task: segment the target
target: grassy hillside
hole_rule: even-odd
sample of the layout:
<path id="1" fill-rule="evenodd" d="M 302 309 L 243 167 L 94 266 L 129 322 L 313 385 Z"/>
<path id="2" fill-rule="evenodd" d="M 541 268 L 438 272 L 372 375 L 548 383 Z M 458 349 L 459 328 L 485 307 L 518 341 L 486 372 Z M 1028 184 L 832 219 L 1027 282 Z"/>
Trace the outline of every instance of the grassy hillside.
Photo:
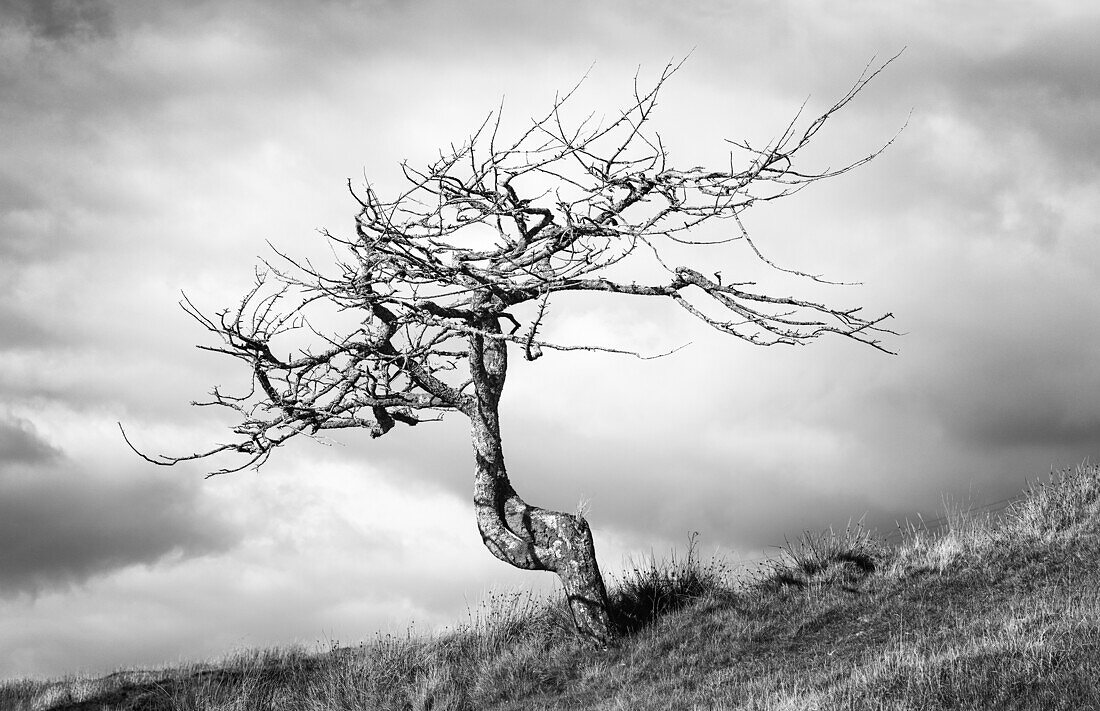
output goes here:
<path id="1" fill-rule="evenodd" d="M 563 607 L 520 595 L 495 597 L 457 632 L 432 638 L 383 638 L 354 648 L 261 650 L 218 662 L 156 671 L 120 672 L 103 679 L 9 682 L 0 686 L 1 709 L 525 709 L 1100 709 L 1100 467 L 1083 466 L 1036 484 L 997 516 L 950 512 L 945 528 L 908 527 L 897 546 L 885 546 L 858 527 L 802 537 L 749 579 L 736 580 L 718 563 L 697 560 L 693 548 L 678 559 L 648 562 L 614 587 L 615 616 L 625 636 L 610 649 L 591 649 L 573 639 Z"/>

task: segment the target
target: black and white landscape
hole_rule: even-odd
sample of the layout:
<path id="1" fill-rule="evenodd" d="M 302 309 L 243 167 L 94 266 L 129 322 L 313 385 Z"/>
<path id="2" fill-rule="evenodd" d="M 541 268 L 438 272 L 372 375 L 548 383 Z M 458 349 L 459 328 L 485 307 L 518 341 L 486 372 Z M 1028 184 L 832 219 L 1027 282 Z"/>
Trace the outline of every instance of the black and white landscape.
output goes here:
<path id="1" fill-rule="evenodd" d="M 691 532 L 732 561 L 757 559 L 799 532 L 858 519 L 888 535 L 898 519 L 941 516 L 945 495 L 965 505 L 996 507 L 1040 474 L 1100 456 L 1100 202 L 1099 11 L 1082 2 L 922 3 L 682 2 L 678 3 L 190 2 L 7 0 L 0 4 L 0 678 L 60 674 L 215 657 L 238 648 L 368 639 L 378 631 L 433 630 L 458 621 L 488 590 L 520 586 L 552 590 L 554 576 L 512 570 L 487 554 L 474 523 L 469 423 L 458 414 L 372 439 L 363 431 L 338 431 L 326 445 L 294 440 L 260 469 L 203 478 L 225 461 L 154 468 L 125 446 L 117 422 L 143 452 L 185 454 L 226 439 L 230 418 L 187 403 L 206 398 L 211 386 L 248 387 L 248 369 L 194 347 L 209 335 L 178 306 L 182 292 L 208 314 L 236 304 L 252 283 L 254 265 L 279 250 L 322 266 L 334 257 L 320 230 L 350 237 L 358 208 L 346 181 L 388 195 L 401 189 L 400 163 L 423 167 L 502 107 L 501 132 L 518 133 L 586 74 L 573 105 L 613 119 L 638 84 L 652 85 L 669 61 L 686 61 L 664 88 L 652 122 L 677 165 L 728 167 L 732 139 L 762 146 L 781 134 L 803 105 L 801 122 L 824 113 L 866 70 L 902 53 L 819 132 L 806 157 L 817 168 L 841 167 L 891 145 L 866 165 L 744 214 L 760 252 L 774 263 L 851 285 L 804 284 L 808 296 L 892 316 L 885 354 L 838 336 L 798 347 L 759 348 L 716 332 L 669 305 L 628 298 L 579 299 L 551 310 L 542 333 L 559 343 L 598 343 L 645 354 L 677 352 L 654 360 L 592 352 L 551 352 L 529 364 L 516 356 L 500 409 L 512 483 L 533 504 L 570 512 L 583 502 L 605 574 L 623 569 L 627 557 L 684 545 Z M 768 272 L 737 242 L 708 253 L 726 283 Z M 710 237 L 739 229 L 728 221 L 706 227 Z"/>

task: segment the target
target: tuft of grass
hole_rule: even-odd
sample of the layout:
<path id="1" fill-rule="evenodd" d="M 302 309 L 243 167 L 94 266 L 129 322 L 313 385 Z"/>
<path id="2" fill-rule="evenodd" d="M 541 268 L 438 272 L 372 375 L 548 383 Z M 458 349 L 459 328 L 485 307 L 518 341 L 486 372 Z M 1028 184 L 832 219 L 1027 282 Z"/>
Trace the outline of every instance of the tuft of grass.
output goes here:
<path id="1" fill-rule="evenodd" d="M 773 562 L 770 574 L 766 579 L 766 583 L 800 588 L 838 583 L 845 586 L 855 585 L 876 570 L 879 561 L 883 556 L 882 545 L 874 540 L 861 519 L 853 524 L 851 519 L 843 531 L 837 531 L 832 528 L 818 533 L 806 531 L 793 543 L 788 540 L 781 549 L 781 557 Z"/>
<path id="2" fill-rule="evenodd" d="M 693 532 L 689 537 L 686 553 L 678 558 L 674 551 L 666 558 L 659 559 L 652 555 L 640 564 L 634 564 L 621 580 L 616 581 L 609 594 L 609 612 L 613 625 L 620 634 L 633 634 L 658 618 L 683 607 L 725 587 L 729 572 L 725 564 L 714 559 L 704 564 L 697 555 L 698 532 Z"/>

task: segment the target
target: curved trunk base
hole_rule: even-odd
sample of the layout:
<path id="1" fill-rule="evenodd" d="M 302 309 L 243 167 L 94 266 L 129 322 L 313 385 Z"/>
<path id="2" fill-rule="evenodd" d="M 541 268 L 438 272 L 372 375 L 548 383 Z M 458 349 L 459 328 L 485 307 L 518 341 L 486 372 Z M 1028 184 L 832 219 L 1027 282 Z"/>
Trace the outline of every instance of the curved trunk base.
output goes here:
<path id="1" fill-rule="evenodd" d="M 497 516 L 496 507 L 478 505 L 478 524 L 484 544 L 496 557 L 516 567 L 533 570 L 544 570 L 556 573 L 561 581 L 577 632 L 595 644 L 606 644 L 612 637 L 606 589 L 596 559 L 593 539 L 589 525 L 583 517 L 528 505 L 513 493 L 508 497 L 504 517 Z"/>

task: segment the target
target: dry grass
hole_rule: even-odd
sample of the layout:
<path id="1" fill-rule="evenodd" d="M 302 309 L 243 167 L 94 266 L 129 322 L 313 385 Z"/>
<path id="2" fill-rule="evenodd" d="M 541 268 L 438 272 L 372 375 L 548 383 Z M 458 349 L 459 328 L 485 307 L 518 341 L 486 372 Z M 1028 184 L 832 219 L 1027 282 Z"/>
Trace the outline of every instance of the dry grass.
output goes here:
<path id="1" fill-rule="evenodd" d="M 577 641 L 569 631 L 568 613 L 561 603 L 515 594 L 493 595 L 451 633 L 429 637 L 382 637 L 354 648 L 290 649 L 243 653 L 217 663 L 154 671 L 126 671 L 106 678 L 0 684 L 1 709 L 303 709 L 903 709 L 1100 709 L 1100 469 L 1083 465 L 1036 483 L 998 516 L 948 506 L 945 527 L 907 526 L 901 544 L 888 548 L 857 523 L 842 530 L 803 534 L 748 585 L 737 585 L 721 563 L 699 561 L 693 536 L 684 555 L 647 560 L 611 586 L 614 615 L 624 636 L 609 649 L 593 649 Z"/>
<path id="2" fill-rule="evenodd" d="M 1052 471 L 1046 481 L 1036 481 L 1031 483 L 1025 495 L 1006 511 L 1003 525 L 998 529 L 1002 536 L 1025 536 L 1047 542 L 1060 538 L 1070 538 L 1080 535 L 1095 535 L 1098 529 L 1097 522 L 1100 518 L 1100 478 L 1097 465 L 1083 465 L 1056 473 Z"/>

